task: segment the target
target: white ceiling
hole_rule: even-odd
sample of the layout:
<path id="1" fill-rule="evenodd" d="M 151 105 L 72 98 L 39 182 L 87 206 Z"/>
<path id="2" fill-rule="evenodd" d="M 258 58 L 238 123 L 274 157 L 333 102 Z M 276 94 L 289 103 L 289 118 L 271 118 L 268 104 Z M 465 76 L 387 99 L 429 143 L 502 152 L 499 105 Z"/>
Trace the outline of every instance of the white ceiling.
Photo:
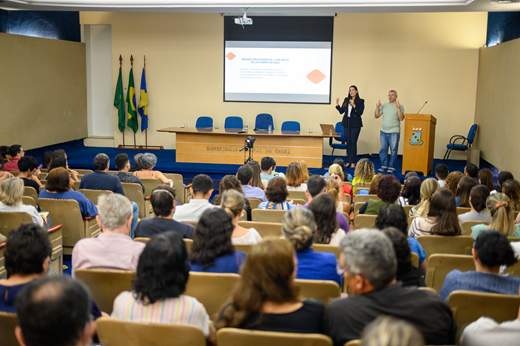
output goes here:
<path id="1" fill-rule="evenodd" d="M 315 0 L 251 0 L 247 3 L 242 0 L 0 0 L 0 8 L 9 9 L 89 11 L 119 11 L 188 12 L 211 13 L 238 14 L 242 12 L 241 8 L 248 7 L 248 15 L 305 14 L 314 15 L 340 13 L 380 13 L 413 12 L 493 12 L 520 11 L 520 3 L 500 4 L 492 4 L 490 0 L 352 0 L 327 0 L 319 2 Z"/>

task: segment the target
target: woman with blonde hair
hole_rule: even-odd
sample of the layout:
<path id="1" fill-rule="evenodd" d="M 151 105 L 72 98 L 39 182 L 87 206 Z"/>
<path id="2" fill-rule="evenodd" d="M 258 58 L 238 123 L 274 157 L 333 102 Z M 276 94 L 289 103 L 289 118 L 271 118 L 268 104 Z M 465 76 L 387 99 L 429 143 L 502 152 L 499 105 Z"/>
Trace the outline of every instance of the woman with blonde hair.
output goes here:
<path id="1" fill-rule="evenodd" d="M 295 257 L 294 247 L 288 241 L 283 239 L 268 238 L 253 246 L 244 264 L 240 279 L 232 294 L 232 301 L 223 308 L 215 324 L 218 329 L 227 327 L 266 331 L 298 333 L 322 333 L 323 302 L 312 299 L 300 300 L 299 290 L 294 283 L 298 263 Z"/>
<path id="2" fill-rule="evenodd" d="M 241 193 L 235 190 L 227 190 L 221 198 L 221 208 L 225 210 L 231 218 L 234 228 L 231 237 L 232 244 L 253 244 L 262 241 L 262 238 L 256 229 L 253 228 L 247 229 L 239 225 L 239 221 L 244 213 L 245 199 Z"/>
<path id="3" fill-rule="evenodd" d="M 306 179 L 304 181 L 301 165 L 297 162 L 293 162 L 288 165 L 286 172 L 287 188 L 289 190 L 307 191 Z"/>
<path id="4" fill-rule="evenodd" d="M 458 171 L 454 171 L 454 172 L 449 173 L 446 179 L 446 182 L 444 187 L 448 189 L 456 196 L 457 194 L 458 189 L 458 185 L 460 181 L 464 176 L 463 172 Z"/>
<path id="5" fill-rule="evenodd" d="M 336 269 L 337 263 L 335 255 L 331 253 L 319 252 L 314 252 L 312 246 L 315 233 L 317 228 L 313 212 L 305 208 L 296 208 L 290 210 L 284 214 L 282 221 L 282 232 L 285 238 L 293 244 L 296 250 L 296 256 L 298 260 L 298 266 L 297 279 L 325 280 L 331 280 L 337 282 L 340 286 L 342 282 L 342 276 L 338 274 Z"/>
<path id="6" fill-rule="evenodd" d="M 342 182 L 340 182 L 338 178 L 338 182 L 342 188 L 342 191 L 345 193 L 350 194 L 351 198 L 353 198 L 353 192 L 352 186 L 351 186 L 347 184 L 342 184 L 345 179 L 344 172 L 342 168 L 339 164 L 334 164 L 330 166 L 328 171 L 330 175 L 330 177 L 335 178 L 336 176 L 340 178 Z"/>
<path id="7" fill-rule="evenodd" d="M 350 209 L 350 205 L 346 199 L 344 194 L 338 182 L 339 178 L 338 176 L 334 177 L 330 177 L 326 179 L 327 193 L 333 197 L 336 204 L 336 211 L 349 213 Z"/>
<path id="8" fill-rule="evenodd" d="M 371 183 L 375 176 L 375 171 L 373 163 L 369 159 L 365 158 L 360 160 L 359 160 L 355 168 L 354 178 L 352 179 L 353 194 L 356 195 L 356 186 L 358 182 L 365 183 Z"/>
<path id="9" fill-rule="evenodd" d="M 488 197 L 486 201 L 486 207 L 491 214 L 492 220 L 490 225 L 480 224 L 472 227 L 472 237 L 476 240 L 479 233 L 484 230 L 495 230 L 509 237 L 520 237 L 520 225 L 515 225 L 513 209 L 511 206 L 511 202 L 508 196 L 503 193 L 496 193 Z"/>
<path id="10" fill-rule="evenodd" d="M 300 164 L 302 172 L 302 177 L 303 175 L 304 182 L 306 182 L 310 175 L 308 170 L 308 166 L 305 160 L 301 159 L 297 160 L 297 163 Z"/>
<path id="11" fill-rule="evenodd" d="M 417 328 L 408 322 L 396 318 L 391 316 L 380 316 L 364 328 L 362 336 L 362 340 L 360 346 L 424 346 L 425 344 L 424 338 Z"/>
<path id="12" fill-rule="evenodd" d="M 437 180 L 432 178 L 428 178 L 422 182 L 420 189 L 421 201 L 418 205 L 411 208 L 408 216 L 419 216 L 423 217 L 427 215 L 430 207 L 430 202 L 433 195 L 439 188 L 439 184 Z"/>
<path id="13" fill-rule="evenodd" d="M 44 219 L 39 215 L 37 211 L 33 206 L 27 205 L 23 205 L 22 200 L 24 189 L 24 184 L 22 179 L 12 177 L 14 178 L 9 178 L 2 182 L 0 186 L 0 213 L 5 212 L 11 212 L 26 213 L 30 215 L 34 223 L 40 226 L 44 226 Z"/>

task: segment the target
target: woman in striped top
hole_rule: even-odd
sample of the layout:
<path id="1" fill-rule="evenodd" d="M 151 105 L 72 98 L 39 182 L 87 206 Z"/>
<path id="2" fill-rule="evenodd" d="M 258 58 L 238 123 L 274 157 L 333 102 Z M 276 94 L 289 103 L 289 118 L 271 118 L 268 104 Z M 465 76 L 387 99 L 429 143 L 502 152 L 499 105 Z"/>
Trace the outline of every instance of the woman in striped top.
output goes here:
<path id="1" fill-rule="evenodd" d="M 179 324 L 190 324 L 201 328 L 204 335 L 210 340 L 214 340 L 214 332 L 208 315 L 205 308 L 197 299 L 183 294 L 186 288 L 190 268 L 186 249 L 182 237 L 173 231 L 171 231 L 154 235 L 144 249 L 139 259 L 136 278 L 133 283 L 133 292 L 124 291 L 116 297 L 111 317 L 129 321 L 152 323 Z"/>

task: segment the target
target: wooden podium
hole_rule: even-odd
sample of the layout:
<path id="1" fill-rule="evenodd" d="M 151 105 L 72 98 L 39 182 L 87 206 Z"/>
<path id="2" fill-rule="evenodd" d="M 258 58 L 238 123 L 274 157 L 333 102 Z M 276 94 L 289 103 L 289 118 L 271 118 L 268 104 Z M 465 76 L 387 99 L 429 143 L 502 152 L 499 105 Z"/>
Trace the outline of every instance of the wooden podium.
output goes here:
<path id="1" fill-rule="evenodd" d="M 405 114 L 405 126 L 403 142 L 403 159 L 402 172 L 403 176 L 407 171 L 414 171 L 423 172 L 425 178 L 433 169 L 433 159 L 435 140 L 435 127 L 437 121 L 435 117 L 429 114 Z"/>

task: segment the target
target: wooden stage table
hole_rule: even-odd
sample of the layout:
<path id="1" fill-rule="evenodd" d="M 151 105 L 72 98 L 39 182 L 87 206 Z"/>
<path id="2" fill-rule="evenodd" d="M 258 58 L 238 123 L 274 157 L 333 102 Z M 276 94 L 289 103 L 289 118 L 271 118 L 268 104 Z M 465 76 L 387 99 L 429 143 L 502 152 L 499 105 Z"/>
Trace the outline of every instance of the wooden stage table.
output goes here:
<path id="1" fill-rule="evenodd" d="M 176 133 L 176 162 L 206 163 L 229 164 L 244 164 L 244 151 L 240 151 L 244 146 L 245 139 L 250 135 L 256 139 L 252 153 L 255 160 L 259 162 L 263 156 L 273 157 L 279 166 L 285 166 L 300 159 L 306 160 L 308 167 L 321 168 L 323 160 L 323 138 L 333 137 L 332 135 L 319 133 L 303 133 L 299 132 L 274 130 L 269 133 L 266 129 L 255 132 L 251 130 L 247 133 L 238 133 L 239 129 L 188 128 L 176 127 L 165 128 L 157 131 L 161 132 Z"/>

